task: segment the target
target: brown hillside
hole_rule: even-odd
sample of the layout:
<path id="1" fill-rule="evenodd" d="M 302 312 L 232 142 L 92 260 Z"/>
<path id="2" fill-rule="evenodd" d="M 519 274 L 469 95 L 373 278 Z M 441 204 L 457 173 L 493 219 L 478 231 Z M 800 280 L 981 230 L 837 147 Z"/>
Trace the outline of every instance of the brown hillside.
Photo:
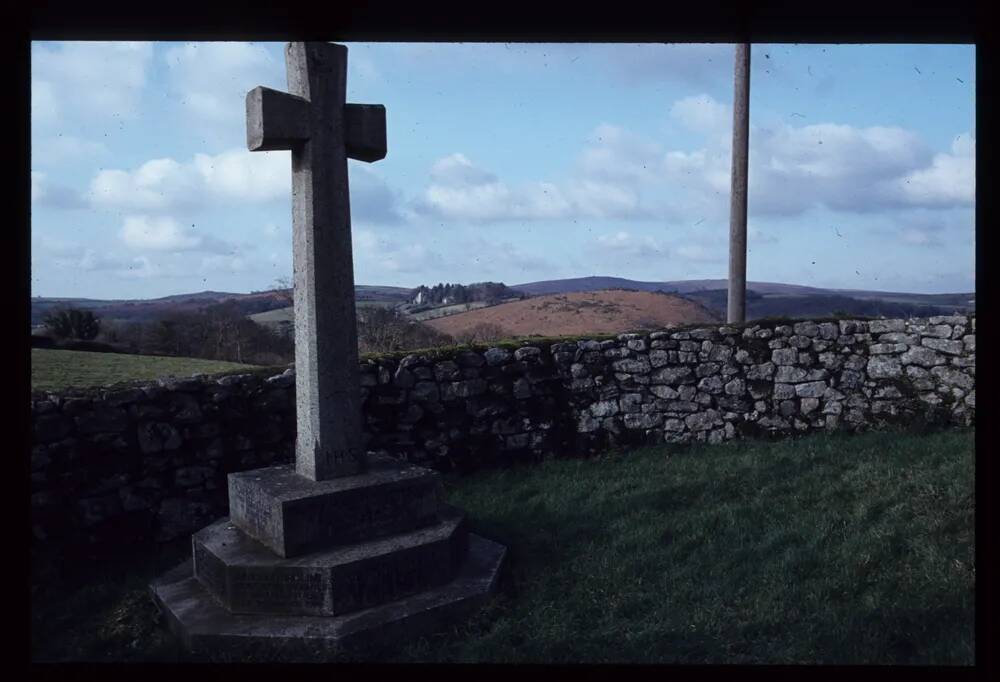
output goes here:
<path id="1" fill-rule="evenodd" d="M 684 324 L 718 321 L 711 312 L 699 304 L 670 294 L 619 290 L 604 290 L 540 296 L 434 319 L 423 323 L 450 335 L 459 335 L 481 324 L 498 325 L 506 336 L 524 336 L 535 335 L 550 336 L 595 333 L 617 333 L 637 329 L 653 329 Z"/>

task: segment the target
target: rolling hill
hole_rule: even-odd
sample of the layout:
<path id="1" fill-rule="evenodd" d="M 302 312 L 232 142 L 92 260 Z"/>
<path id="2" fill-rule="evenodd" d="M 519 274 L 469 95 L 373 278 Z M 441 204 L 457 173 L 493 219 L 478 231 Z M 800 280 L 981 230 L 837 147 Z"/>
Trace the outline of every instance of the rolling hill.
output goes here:
<path id="1" fill-rule="evenodd" d="M 102 300 L 79 298 L 53 298 L 35 297 L 31 299 L 31 325 L 39 325 L 50 310 L 60 307 L 71 307 L 93 310 L 100 318 L 131 321 L 151 321 L 173 313 L 195 312 L 209 306 L 232 300 L 244 315 L 251 315 L 288 307 L 291 293 L 287 290 L 244 293 L 234 293 L 209 291 L 174 295 L 147 300 L 137 299 Z M 359 303 L 396 305 L 407 301 L 410 289 L 402 287 L 356 285 L 356 298 Z"/>
<path id="2" fill-rule="evenodd" d="M 832 289 L 780 283 L 749 281 L 747 285 L 747 319 L 778 316 L 803 317 L 832 314 L 836 312 L 862 316 L 925 316 L 975 310 L 975 293 L 931 294 L 845 289 Z M 728 281 L 724 279 L 666 281 L 657 282 L 640 281 L 614 277 L 593 276 L 580 278 L 542 281 L 516 285 L 510 288 L 532 295 L 593 291 L 609 288 L 620 288 L 644 291 L 659 291 L 675 293 L 700 303 L 714 312 L 725 317 Z"/>
<path id="3" fill-rule="evenodd" d="M 455 336 L 470 332 L 479 325 L 494 325 L 501 328 L 503 336 L 562 335 L 623 332 L 634 329 L 652 329 L 689 323 L 717 321 L 718 317 L 698 303 L 670 294 L 640 291 L 605 290 L 545 295 L 478 309 L 429 320 L 423 323 L 437 330 Z"/>

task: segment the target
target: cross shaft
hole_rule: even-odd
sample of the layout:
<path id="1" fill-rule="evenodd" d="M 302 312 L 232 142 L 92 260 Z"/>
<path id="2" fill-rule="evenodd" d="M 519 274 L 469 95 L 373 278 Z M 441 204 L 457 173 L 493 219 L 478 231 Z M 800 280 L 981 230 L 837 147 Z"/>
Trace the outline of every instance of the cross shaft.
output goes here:
<path id="1" fill-rule="evenodd" d="M 293 252 L 297 421 L 296 472 L 316 481 L 361 473 L 366 467 L 362 427 L 347 162 L 347 157 L 372 162 L 386 155 L 385 110 L 381 105 L 346 104 L 347 47 L 329 43 L 289 43 L 286 49 L 288 93 L 258 86 L 247 94 L 247 138 L 250 151 L 292 150 L 293 196 Z"/>

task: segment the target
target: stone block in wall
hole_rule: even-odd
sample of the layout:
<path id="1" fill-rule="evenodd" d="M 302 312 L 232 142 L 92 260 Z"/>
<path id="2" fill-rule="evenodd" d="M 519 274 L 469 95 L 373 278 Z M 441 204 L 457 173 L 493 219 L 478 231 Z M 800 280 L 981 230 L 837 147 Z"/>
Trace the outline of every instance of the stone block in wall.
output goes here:
<path id="1" fill-rule="evenodd" d="M 974 380 L 967 374 L 959 370 L 943 366 L 935 367 L 930 370 L 931 374 L 940 382 L 946 386 L 952 386 L 961 388 L 967 390 L 971 390 L 975 385 Z"/>
<path id="2" fill-rule="evenodd" d="M 750 401 L 743 397 L 731 396 L 719 396 L 716 401 L 719 408 L 736 413 L 746 413 L 750 411 Z"/>
<path id="3" fill-rule="evenodd" d="M 746 378 L 751 381 L 756 380 L 768 380 L 772 378 L 776 369 L 776 365 L 772 362 L 767 362 L 765 363 L 751 366 L 747 371 Z"/>
<path id="4" fill-rule="evenodd" d="M 453 361 L 448 360 L 435 363 L 434 368 L 434 374 L 435 378 L 438 382 L 451 381 L 456 380 L 461 378 L 461 372 L 458 364 Z"/>
<path id="5" fill-rule="evenodd" d="M 422 381 L 416 383 L 410 391 L 412 398 L 420 402 L 438 401 L 440 398 L 440 392 L 437 384 L 429 381 Z"/>
<path id="6" fill-rule="evenodd" d="M 867 371 L 869 376 L 876 379 L 887 378 L 893 378 L 901 376 L 902 372 L 902 365 L 900 360 L 896 358 L 888 356 L 873 356 L 868 360 Z"/>
<path id="7" fill-rule="evenodd" d="M 656 384 L 694 383 L 695 379 L 694 372 L 688 367 L 664 367 L 653 372 L 650 376 L 651 382 Z"/>
<path id="8" fill-rule="evenodd" d="M 664 399 L 675 399 L 679 396 L 679 392 L 671 387 L 664 385 L 653 385 L 649 387 L 650 392 L 655 396 Z"/>
<path id="9" fill-rule="evenodd" d="M 179 448 L 182 442 L 180 433 L 172 424 L 164 422 L 140 422 L 137 427 L 137 438 L 140 450 L 144 454 L 173 450 Z"/>
<path id="10" fill-rule="evenodd" d="M 525 346 L 514 350 L 514 356 L 515 360 L 533 364 L 542 362 L 542 353 L 540 348 L 532 346 Z"/>
<path id="11" fill-rule="evenodd" d="M 721 367 L 720 363 L 714 362 L 703 362 L 695 367 L 695 374 L 698 379 L 713 375 L 718 373 Z"/>
<path id="12" fill-rule="evenodd" d="M 963 353 L 965 349 L 963 342 L 958 340 L 950 340 L 931 337 L 926 337 L 921 340 L 922 346 L 951 355 L 959 355 Z"/>
<path id="13" fill-rule="evenodd" d="M 654 412 L 650 413 L 629 413 L 623 415 L 623 423 L 626 428 L 631 430 L 642 429 L 651 429 L 660 425 L 663 420 L 663 415 L 659 413 Z"/>
<path id="14" fill-rule="evenodd" d="M 780 348 L 772 351 L 771 356 L 771 361 L 776 365 L 780 367 L 787 366 L 792 366 L 796 364 L 798 360 L 798 351 L 793 348 Z"/>
<path id="15" fill-rule="evenodd" d="M 772 396 L 774 400 L 787 400 L 795 397 L 796 394 L 794 385 L 786 383 L 774 383 Z"/>
<path id="16" fill-rule="evenodd" d="M 942 339 L 950 339 L 952 332 L 952 328 L 947 325 L 929 325 L 923 328 L 918 328 L 921 336 L 926 337 L 930 337 Z"/>
<path id="17" fill-rule="evenodd" d="M 872 344 L 869 348 L 869 353 L 873 355 L 882 354 L 895 354 L 904 352 L 908 349 L 907 345 L 902 343 L 878 343 L 876 344 Z"/>
<path id="18" fill-rule="evenodd" d="M 818 398 L 823 396 L 827 388 L 828 388 L 825 382 L 819 381 L 808 382 L 795 385 L 795 394 L 801 398 Z"/>
<path id="19" fill-rule="evenodd" d="M 721 376 L 714 375 L 702 378 L 697 385 L 698 389 L 709 394 L 717 394 L 722 393 L 724 384 Z"/>
<path id="20" fill-rule="evenodd" d="M 773 380 L 777 383 L 795 383 L 807 381 L 809 373 L 807 370 L 791 365 L 778 366 Z"/>
<path id="21" fill-rule="evenodd" d="M 622 412 L 639 412 L 643 401 L 641 393 L 627 393 L 620 396 L 618 403 Z"/>
<path id="22" fill-rule="evenodd" d="M 119 495 L 116 491 L 101 496 L 82 499 L 77 502 L 78 523 L 84 527 L 91 527 L 107 520 L 121 512 L 122 507 Z"/>
<path id="23" fill-rule="evenodd" d="M 620 373 L 637 374 L 644 374 L 649 372 L 651 368 L 651 364 L 649 358 L 643 355 L 632 358 L 627 358 L 616 360 L 611 363 L 613 370 Z"/>
<path id="24" fill-rule="evenodd" d="M 34 442 L 39 443 L 48 443 L 58 441 L 64 438 L 73 432 L 74 423 L 69 417 L 57 413 L 41 414 L 35 418 L 33 426 L 34 438 Z"/>
<path id="25" fill-rule="evenodd" d="M 945 364 L 947 360 L 934 349 L 922 346 L 915 346 L 910 348 L 900 356 L 900 361 L 905 365 L 917 365 L 928 368 Z"/>
<path id="26" fill-rule="evenodd" d="M 694 413 L 701 410 L 697 402 L 686 400 L 676 400 L 672 401 L 664 401 L 656 404 L 660 407 L 666 412 L 683 413 Z"/>
<path id="27" fill-rule="evenodd" d="M 877 334 L 889 332 L 905 332 L 905 321 L 898 319 L 891 320 L 873 320 L 868 322 L 868 332 L 872 334 Z"/>
<path id="28" fill-rule="evenodd" d="M 908 346 L 919 345 L 920 341 L 920 338 L 918 334 L 899 332 L 891 332 L 880 334 L 878 338 L 879 343 L 905 344 Z"/>
<path id="29" fill-rule="evenodd" d="M 577 432 L 582 433 L 591 433 L 598 430 L 601 426 L 601 420 L 585 413 L 580 415 L 577 421 Z"/>
<path id="30" fill-rule="evenodd" d="M 708 431 L 718 421 L 720 416 L 717 411 L 711 409 L 701 412 L 695 413 L 685 417 L 684 421 L 688 429 L 692 431 Z"/>
<path id="31" fill-rule="evenodd" d="M 213 519 L 213 509 L 209 503 L 181 497 L 173 497 L 162 500 L 158 507 L 156 516 L 158 529 L 155 540 L 162 542 L 172 540 L 181 536 L 190 534 L 204 526 Z"/>

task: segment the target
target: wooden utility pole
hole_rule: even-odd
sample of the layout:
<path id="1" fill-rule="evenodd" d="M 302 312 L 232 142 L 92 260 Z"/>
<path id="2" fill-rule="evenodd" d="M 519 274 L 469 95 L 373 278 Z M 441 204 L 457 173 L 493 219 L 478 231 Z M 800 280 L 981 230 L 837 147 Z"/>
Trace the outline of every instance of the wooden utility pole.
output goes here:
<path id="1" fill-rule="evenodd" d="M 740 323 L 745 321 L 747 217 L 749 115 L 750 62 L 750 43 L 736 44 L 735 52 L 731 183 L 730 240 L 727 319 L 728 323 Z"/>

